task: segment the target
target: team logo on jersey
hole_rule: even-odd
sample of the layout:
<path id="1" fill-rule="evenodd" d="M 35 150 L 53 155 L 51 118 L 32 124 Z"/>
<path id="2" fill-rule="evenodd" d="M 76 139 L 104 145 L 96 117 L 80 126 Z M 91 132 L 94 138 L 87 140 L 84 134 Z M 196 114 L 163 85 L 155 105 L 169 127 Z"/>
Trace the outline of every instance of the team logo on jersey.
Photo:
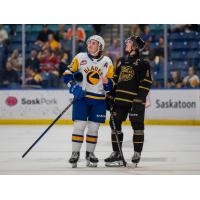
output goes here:
<path id="1" fill-rule="evenodd" d="M 82 60 L 80 63 L 80 65 L 86 65 L 87 63 L 87 61 L 86 60 Z"/>
<path id="2" fill-rule="evenodd" d="M 121 71 L 118 82 L 124 81 L 128 81 L 132 79 L 135 74 L 135 73 L 132 67 L 130 66 L 122 66 L 121 69 Z"/>
<path id="3" fill-rule="evenodd" d="M 93 85 L 95 85 L 99 83 L 100 79 L 100 78 L 99 74 L 95 71 L 90 71 L 87 75 L 87 82 Z"/>

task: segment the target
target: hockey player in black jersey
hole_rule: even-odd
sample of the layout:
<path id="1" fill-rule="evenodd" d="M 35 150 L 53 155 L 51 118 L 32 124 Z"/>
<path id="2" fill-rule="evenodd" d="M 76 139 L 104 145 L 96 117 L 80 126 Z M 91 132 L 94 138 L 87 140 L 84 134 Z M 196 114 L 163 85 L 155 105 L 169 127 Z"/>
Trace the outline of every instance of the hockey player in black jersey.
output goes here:
<path id="1" fill-rule="evenodd" d="M 130 36 L 125 42 L 125 56 L 119 59 L 114 76 L 115 85 L 111 92 L 108 93 L 107 98 L 107 102 L 110 110 L 114 119 L 115 126 L 117 130 L 118 138 L 120 142 L 120 147 L 122 147 L 123 139 L 122 122 L 125 121 L 128 115 L 133 129 L 133 139 L 134 153 L 132 158 L 132 162 L 137 165 L 140 160 L 143 147 L 144 137 L 144 125 L 145 107 L 146 97 L 149 91 L 152 84 L 151 71 L 150 66 L 148 62 L 140 58 L 139 52 L 143 49 L 145 42 L 138 36 Z M 115 134 L 112 121 L 110 119 L 111 133 L 111 138 L 113 151 L 109 157 L 104 160 L 107 166 L 122 166 L 123 164 L 122 159 L 117 142 L 116 134 Z"/>

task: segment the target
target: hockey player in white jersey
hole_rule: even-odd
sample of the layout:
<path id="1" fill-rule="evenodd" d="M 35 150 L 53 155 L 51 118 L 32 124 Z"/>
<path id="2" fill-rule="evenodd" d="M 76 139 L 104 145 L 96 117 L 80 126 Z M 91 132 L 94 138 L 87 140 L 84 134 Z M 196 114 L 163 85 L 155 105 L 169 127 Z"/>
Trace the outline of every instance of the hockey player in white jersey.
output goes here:
<path id="1" fill-rule="evenodd" d="M 86 155 L 87 166 L 92 167 L 96 167 L 98 162 L 98 158 L 94 155 L 94 151 L 96 146 L 98 136 L 98 132 L 100 124 L 105 122 L 106 114 L 106 107 L 105 96 L 106 92 L 111 90 L 113 86 L 113 66 L 112 62 L 109 57 L 102 55 L 105 47 L 105 43 L 102 37 L 97 35 L 92 35 L 87 41 L 87 53 L 80 53 L 76 55 L 73 59 L 71 64 L 68 68 L 64 73 L 64 82 L 69 85 L 69 90 L 74 96 L 76 100 L 73 105 L 72 118 L 74 122 L 74 127 L 72 135 L 72 155 L 68 162 L 72 164 L 72 167 L 77 167 L 77 163 L 79 159 L 81 147 L 85 137 L 86 145 Z M 87 126 L 87 130 L 86 137 L 84 135 L 84 131 Z"/>

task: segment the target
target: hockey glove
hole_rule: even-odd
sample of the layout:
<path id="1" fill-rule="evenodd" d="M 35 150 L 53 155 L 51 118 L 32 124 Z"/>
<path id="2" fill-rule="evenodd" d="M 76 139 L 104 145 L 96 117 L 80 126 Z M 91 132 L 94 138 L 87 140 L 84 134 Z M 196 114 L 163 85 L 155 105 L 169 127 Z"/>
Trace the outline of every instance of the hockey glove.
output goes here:
<path id="1" fill-rule="evenodd" d="M 83 76 L 81 72 L 68 73 L 64 72 L 63 75 L 63 79 L 65 84 L 67 84 L 72 81 L 82 82 L 81 81 L 83 80 Z"/>
<path id="2" fill-rule="evenodd" d="M 76 83 L 72 83 L 72 84 L 69 90 L 71 94 L 73 94 L 75 99 L 81 100 L 79 99 L 81 99 L 85 96 L 85 92 L 83 91 L 81 86 L 80 86 Z"/>
<path id="3" fill-rule="evenodd" d="M 112 112 L 114 109 L 114 97 L 108 94 L 106 96 L 106 109 Z"/>
<path id="4" fill-rule="evenodd" d="M 83 76 L 82 73 L 77 71 L 78 72 L 74 72 L 73 75 L 73 77 L 74 81 L 81 82 L 83 80 Z"/>
<path id="5" fill-rule="evenodd" d="M 110 91 L 113 87 L 113 81 L 109 78 L 108 77 L 108 82 L 106 85 L 104 82 L 103 86 L 105 91 Z"/>
<path id="6" fill-rule="evenodd" d="M 71 81 L 73 80 L 73 75 L 71 74 L 67 74 L 67 73 L 63 75 L 63 79 L 65 84 L 67 84 Z"/>

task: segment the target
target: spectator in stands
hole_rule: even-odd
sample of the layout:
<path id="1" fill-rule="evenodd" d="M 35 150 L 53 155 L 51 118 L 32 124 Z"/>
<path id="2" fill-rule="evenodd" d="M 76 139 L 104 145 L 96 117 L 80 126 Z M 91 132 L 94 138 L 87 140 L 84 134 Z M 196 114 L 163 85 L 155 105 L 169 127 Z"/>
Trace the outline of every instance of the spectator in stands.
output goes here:
<path id="1" fill-rule="evenodd" d="M 42 50 L 44 50 L 49 48 L 52 50 L 50 51 L 55 51 L 59 49 L 61 49 L 61 44 L 57 41 L 55 39 L 54 34 L 49 34 L 48 37 L 48 41 L 43 45 Z"/>
<path id="2" fill-rule="evenodd" d="M 58 51 L 57 53 L 56 51 L 56 56 L 58 60 L 59 64 L 58 68 L 59 72 L 59 77 L 62 78 L 63 76 L 64 71 L 66 70 L 66 66 L 68 66 L 68 61 L 69 63 L 68 59 L 68 55 L 62 51 Z"/>
<path id="3" fill-rule="evenodd" d="M 0 24 L 0 44 L 5 44 L 7 42 L 8 38 L 8 34 L 6 30 L 4 29 L 2 24 Z"/>
<path id="4" fill-rule="evenodd" d="M 192 66 L 188 68 L 188 75 L 183 79 L 183 83 L 185 87 L 190 88 L 195 88 L 199 87 L 200 83 L 200 80 L 197 74 L 196 73 L 195 68 Z"/>
<path id="5" fill-rule="evenodd" d="M 34 87 L 41 88 L 42 87 L 43 81 L 41 74 L 36 70 L 32 68 L 27 68 L 26 70 L 26 74 L 25 83 L 27 85 L 31 85 L 29 86 Z"/>
<path id="6" fill-rule="evenodd" d="M 144 27 L 144 31 L 141 36 L 142 36 L 142 37 L 146 44 L 150 44 L 152 41 L 152 36 L 150 28 L 148 25 L 145 25 Z"/>
<path id="7" fill-rule="evenodd" d="M 86 41 L 81 40 L 77 40 L 76 43 L 76 54 L 82 52 L 87 52 L 87 46 L 85 42 Z"/>
<path id="8" fill-rule="evenodd" d="M 173 32 L 184 32 L 184 28 L 186 24 L 171 24 L 170 26 L 170 30 L 168 31 Z"/>
<path id="9" fill-rule="evenodd" d="M 193 31 L 198 32 L 200 31 L 200 25 L 198 24 L 186 24 L 184 28 L 185 30 L 185 32 L 189 32 Z"/>
<path id="10" fill-rule="evenodd" d="M 49 34 L 53 34 L 53 31 L 52 31 L 48 29 L 48 25 L 46 24 L 43 25 L 43 30 L 39 32 L 36 43 L 34 43 L 40 47 L 44 47 L 43 46 L 48 40 L 48 36 Z"/>
<path id="11" fill-rule="evenodd" d="M 5 69 L 5 67 L 7 59 L 7 49 L 4 44 L 1 44 L 0 42 L 0 71 Z"/>
<path id="12" fill-rule="evenodd" d="M 162 36 L 161 35 L 159 39 L 159 43 L 158 47 L 155 48 L 153 53 L 154 55 L 154 59 L 157 55 L 158 56 L 162 58 L 164 58 L 164 37 Z"/>
<path id="13" fill-rule="evenodd" d="M 141 35 L 141 31 L 140 26 L 139 24 L 132 24 L 130 32 L 130 35 Z"/>
<path id="14" fill-rule="evenodd" d="M 70 53 L 72 48 L 72 44 L 71 37 L 69 40 L 67 33 L 67 31 L 65 29 L 65 24 L 59 24 L 59 30 L 60 31 L 56 32 L 55 37 L 56 40 L 60 43 L 62 51 L 67 52 L 69 55 L 69 51 Z"/>
<path id="15" fill-rule="evenodd" d="M 141 35 L 144 41 L 145 41 L 145 45 L 141 53 L 142 58 L 150 61 L 151 59 L 152 61 L 152 52 L 150 46 L 150 45 L 152 41 L 152 36 L 151 31 L 149 25 L 144 25 L 142 28 L 140 25 L 140 29 L 144 30 L 143 31 L 143 33 Z"/>
<path id="16" fill-rule="evenodd" d="M 20 54 L 19 53 L 18 49 L 15 49 L 11 55 L 8 59 L 8 60 L 11 64 L 14 70 L 17 70 L 15 71 L 20 72 L 22 67 L 22 58 Z"/>
<path id="17" fill-rule="evenodd" d="M 38 54 L 36 50 L 34 49 L 31 50 L 31 55 L 26 61 L 26 68 L 29 68 L 35 70 L 33 71 L 38 71 L 40 67 L 40 62 L 38 58 Z"/>
<path id="18" fill-rule="evenodd" d="M 197 24 L 172 24 L 171 23 L 169 32 L 185 32 L 187 33 L 192 31 L 196 31 L 196 32 L 200 31 L 200 26 Z"/>
<path id="19" fill-rule="evenodd" d="M 19 82 L 19 76 L 17 72 L 15 71 L 17 70 L 14 70 L 11 62 L 9 61 L 8 60 L 6 64 L 6 68 L 7 69 L 3 70 L 1 80 L 2 78 L 2 87 L 5 88 L 18 88 L 20 87 Z"/>
<path id="20" fill-rule="evenodd" d="M 115 65 L 117 61 L 120 57 L 120 52 L 121 54 L 120 49 L 120 41 L 118 39 L 114 39 L 112 44 L 111 45 L 108 49 L 106 53 L 106 55 L 112 59 L 114 65 Z"/>
<path id="21" fill-rule="evenodd" d="M 152 67 L 152 73 L 153 73 L 152 75 L 154 80 L 153 87 L 156 87 L 156 83 L 158 87 L 161 87 L 161 84 L 158 83 L 163 82 L 163 66 L 164 64 L 162 58 L 161 60 L 159 56 L 156 56 L 154 60 L 150 62 L 150 63 Z"/>
<path id="22" fill-rule="evenodd" d="M 58 69 L 59 65 L 59 61 L 55 55 L 56 54 L 49 49 L 45 49 L 40 58 L 40 68 L 42 72 L 41 74 L 43 79 L 43 86 L 46 88 L 57 88 L 59 85 L 59 73 Z"/>
<path id="23" fill-rule="evenodd" d="M 78 40 L 85 41 L 86 39 L 86 35 L 85 30 L 81 27 L 76 27 L 76 39 Z M 72 40 L 73 32 L 72 28 L 69 28 L 67 31 L 67 35 L 66 36 L 68 40 Z"/>
<path id="24" fill-rule="evenodd" d="M 92 34 L 96 35 L 100 35 L 102 31 L 103 26 L 106 26 L 103 24 L 92 24 L 94 31 L 94 33 Z"/>
<path id="25" fill-rule="evenodd" d="M 59 87 L 63 88 L 66 87 L 63 81 L 63 74 L 66 69 L 66 65 L 67 67 L 70 63 L 69 64 L 69 59 L 68 54 L 63 51 L 57 51 L 56 54 L 56 56 L 59 62 L 58 68 L 59 74 Z"/>
<path id="26" fill-rule="evenodd" d="M 16 36 L 17 32 L 17 24 L 9 24 L 10 30 L 10 35 L 12 36 Z"/>
<path id="27" fill-rule="evenodd" d="M 76 53 L 82 52 L 86 52 L 87 50 L 85 41 L 86 39 L 86 35 L 85 30 L 81 27 L 76 27 Z M 68 46 L 72 46 L 72 40 L 73 32 L 72 28 L 70 28 L 67 30 L 66 39 L 68 42 Z"/>
<path id="28" fill-rule="evenodd" d="M 183 85 L 183 81 L 181 77 L 180 76 L 180 71 L 176 70 L 174 70 L 170 73 L 171 75 L 171 77 L 168 82 L 167 85 L 168 88 L 176 88 L 178 89 L 182 87 Z"/>
<path id="29" fill-rule="evenodd" d="M 59 30 L 55 33 L 55 39 L 59 42 L 60 42 L 65 39 L 66 35 L 65 24 L 59 24 L 58 27 Z"/>

